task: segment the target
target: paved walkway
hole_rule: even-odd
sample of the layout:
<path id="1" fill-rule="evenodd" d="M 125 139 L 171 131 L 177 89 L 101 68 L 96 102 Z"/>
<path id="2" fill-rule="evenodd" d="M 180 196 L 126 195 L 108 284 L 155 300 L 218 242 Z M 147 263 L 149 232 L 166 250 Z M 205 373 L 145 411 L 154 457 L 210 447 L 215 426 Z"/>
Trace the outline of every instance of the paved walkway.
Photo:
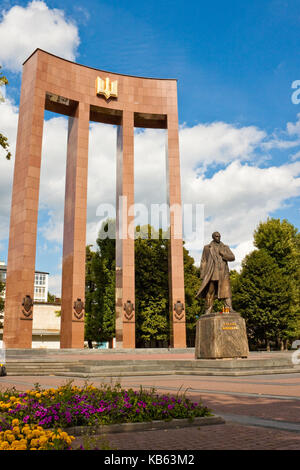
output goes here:
<path id="1" fill-rule="evenodd" d="M 224 416 L 227 424 L 160 431 L 129 432 L 120 434 L 110 434 L 105 437 L 111 446 L 119 450 L 203 450 L 228 449 L 252 450 L 257 449 L 300 450 L 300 373 L 290 374 L 261 375 L 241 377 L 212 377 L 190 376 L 160 376 L 126 377 L 111 379 L 96 378 L 91 381 L 95 385 L 105 382 L 112 383 L 120 382 L 123 387 L 137 389 L 142 385 L 145 389 L 154 387 L 160 392 L 175 393 L 185 391 L 187 395 L 194 400 L 202 403 L 212 409 L 214 413 Z M 17 376 L 0 377 L 0 389 L 3 390 L 13 386 L 18 390 L 25 390 L 32 387 L 37 383 L 44 387 L 56 387 L 73 378 L 50 376 Z M 86 381 L 82 379 L 74 378 L 74 384 L 83 385 Z"/>

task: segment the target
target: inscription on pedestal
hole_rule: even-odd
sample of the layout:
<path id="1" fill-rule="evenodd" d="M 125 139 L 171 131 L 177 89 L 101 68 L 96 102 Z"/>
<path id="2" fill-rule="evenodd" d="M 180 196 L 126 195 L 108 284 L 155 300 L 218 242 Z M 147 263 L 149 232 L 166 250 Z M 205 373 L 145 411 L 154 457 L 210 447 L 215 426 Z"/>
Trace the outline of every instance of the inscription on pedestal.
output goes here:
<path id="1" fill-rule="evenodd" d="M 237 322 L 227 322 L 222 326 L 222 330 L 237 330 L 238 328 L 237 324 L 235 323 Z"/>

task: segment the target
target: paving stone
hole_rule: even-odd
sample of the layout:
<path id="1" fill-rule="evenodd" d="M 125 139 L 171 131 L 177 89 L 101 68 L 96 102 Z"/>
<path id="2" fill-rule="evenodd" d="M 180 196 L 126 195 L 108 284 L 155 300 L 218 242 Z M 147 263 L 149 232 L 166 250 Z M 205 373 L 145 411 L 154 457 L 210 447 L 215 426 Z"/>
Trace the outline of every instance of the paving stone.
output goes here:
<path id="1" fill-rule="evenodd" d="M 243 417 L 251 417 L 288 423 L 300 423 L 300 373 L 271 375 L 265 374 L 242 377 L 209 377 L 186 375 L 151 376 L 103 378 L 99 377 L 92 378 L 88 381 L 96 386 L 102 383 L 115 383 L 120 382 L 124 388 L 154 387 L 160 392 L 172 393 L 185 392 L 187 396 L 196 401 L 200 400 L 217 414 L 225 414 Z M 121 450 L 252 450 L 300 450 L 300 433 L 278 429 L 254 426 L 247 423 L 243 424 L 227 421 L 226 424 L 210 426 L 202 428 L 192 427 L 184 429 L 146 431 L 117 434 L 113 435 L 107 434 L 106 437 L 112 447 Z M 17 390 L 26 390 L 38 383 L 43 387 L 57 387 L 72 379 L 72 377 L 44 376 L 8 376 L 0 378 L 0 391 L 15 386 Z M 85 385 L 85 378 L 74 378 L 74 384 Z M 81 357 L 79 351 L 76 360 Z M 76 439 L 76 443 L 80 443 L 80 439 Z M 93 358 L 97 357 L 96 353 Z"/>

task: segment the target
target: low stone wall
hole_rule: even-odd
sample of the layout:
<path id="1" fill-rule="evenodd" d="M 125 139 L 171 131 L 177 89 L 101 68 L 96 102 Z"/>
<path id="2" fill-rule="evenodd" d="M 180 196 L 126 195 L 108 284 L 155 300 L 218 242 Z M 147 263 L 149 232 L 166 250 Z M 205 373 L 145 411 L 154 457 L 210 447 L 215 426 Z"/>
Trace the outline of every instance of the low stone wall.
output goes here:
<path id="1" fill-rule="evenodd" d="M 192 420 L 187 418 L 183 419 L 173 419 L 170 421 L 161 420 L 148 422 L 130 423 L 124 423 L 108 425 L 94 426 L 80 426 L 65 428 L 64 431 L 68 432 L 69 435 L 80 436 L 92 433 L 93 435 L 97 434 L 112 433 L 131 432 L 148 431 L 162 429 L 179 429 L 192 426 L 204 426 L 220 424 L 225 424 L 225 420 L 221 416 L 212 415 L 214 416 L 201 417 L 197 417 Z"/>

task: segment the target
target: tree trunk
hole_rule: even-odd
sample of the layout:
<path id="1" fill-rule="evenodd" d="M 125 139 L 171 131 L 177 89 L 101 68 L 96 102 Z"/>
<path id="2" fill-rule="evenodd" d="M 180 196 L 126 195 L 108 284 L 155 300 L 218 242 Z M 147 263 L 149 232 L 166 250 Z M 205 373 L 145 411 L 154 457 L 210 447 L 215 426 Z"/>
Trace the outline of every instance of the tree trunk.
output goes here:
<path id="1" fill-rule="evenodd" d="M 271 348 L 270 350 L 270 342 L 267 338 L 266 343 L 266 347 L 268 352 L 270 352 Z"/>

